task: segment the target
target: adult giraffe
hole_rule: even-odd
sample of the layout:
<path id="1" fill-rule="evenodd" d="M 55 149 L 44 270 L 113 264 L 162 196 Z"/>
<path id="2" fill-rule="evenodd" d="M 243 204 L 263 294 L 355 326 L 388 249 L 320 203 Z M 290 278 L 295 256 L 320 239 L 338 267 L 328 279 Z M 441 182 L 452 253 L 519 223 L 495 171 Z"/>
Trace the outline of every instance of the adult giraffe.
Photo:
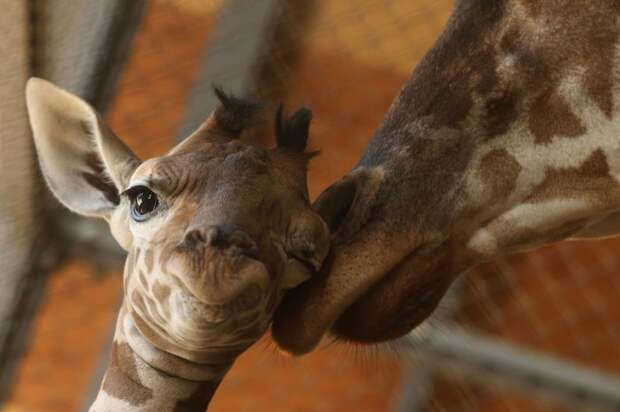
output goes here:
<path id="1" fill-rule="evenodd" d="M 277 148 L 267 150 L 240 139 L 242 131 L 253 124 L 259 114 L 259 105 L 232 97 L 215 90 L 222 104 L 196 132 L 164 156 L 142 161 L 113 133 L 87 103 L 43 80 L 34 78 L 29 81 L 26 89 L 27 105 L 41 169 L 51 191 L 68 208 L 83 215 L 105 219 L 118 243 L 128 251 L 123 277 L 124 298 L 116 326 L 112 355 L 99 393 L 91 408 L 92 412 L 196 412 L 205 410 L 220 381 L 238 355 L 259 339 L 268 327 L 283 290 L 298 284 L 321 266 L 329 247 L 329 228 L 310 207 L 306 185 L 306 166 L 311 154 L 305 152 L 311 113 L 302 108 L 289 118 L 284 118 L 280 109 L 276 117 Z"/>
<path id="2" fill-rule="evenodd" d="M 402 336 L 427 318 L 455 278 L 466 269 L 492 258 L 571 237 L 596 237 L 620 234 L 620 2 L 613 0 L 458 0 L 442 35 L 405 84 L 356 167 L 319 197 L 314 205 L 333 231 L 332 251 L 320 275 L 287 294 L 274 319 L 273 334 L 281 348 L 299 355 L 312 350 L 327 331 L 341 338 L 358 342 L 377 342 Z"/>

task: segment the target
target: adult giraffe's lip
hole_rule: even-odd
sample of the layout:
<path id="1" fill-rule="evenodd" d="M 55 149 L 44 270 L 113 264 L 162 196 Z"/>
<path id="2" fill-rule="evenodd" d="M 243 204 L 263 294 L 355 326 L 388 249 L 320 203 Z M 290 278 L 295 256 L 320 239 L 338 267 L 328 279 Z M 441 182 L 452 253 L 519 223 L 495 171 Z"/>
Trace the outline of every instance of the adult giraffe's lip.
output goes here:
<path id="1" fill-rule="evenodd" d="M 368 246 L 376 241 L 370 236 L 359 236 L 355 244 L 334 245 L 320 272 L 298 287 L 288 292 L 276 311 L 272 327 L 272 334 L 275 340 L 283 350 L 296 354 L 303 354 L 312 350 L 319 342 L 328 329 L 335 323 L 342 313 L 360 297 L 392 267 L 396 265 L 408 251 L 403 248 L 395 247 L 396 254 L 377 254 Z"/>

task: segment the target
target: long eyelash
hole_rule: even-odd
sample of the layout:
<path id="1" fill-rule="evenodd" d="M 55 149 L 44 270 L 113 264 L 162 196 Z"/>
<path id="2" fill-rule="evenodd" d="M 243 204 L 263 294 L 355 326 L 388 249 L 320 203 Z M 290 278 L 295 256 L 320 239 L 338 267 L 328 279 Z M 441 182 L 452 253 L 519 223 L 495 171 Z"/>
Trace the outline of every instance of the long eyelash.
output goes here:
<path id="1" fill-rule="evenodd" d="M 141 185 L 137 185 L 128 188 L 124 191 L 120 193 L 120 196 L 125 197 L 133 198 L 134 197 L 141 191 L 145 189 L 150 191 L 150 190 L 147 186 Z"/>

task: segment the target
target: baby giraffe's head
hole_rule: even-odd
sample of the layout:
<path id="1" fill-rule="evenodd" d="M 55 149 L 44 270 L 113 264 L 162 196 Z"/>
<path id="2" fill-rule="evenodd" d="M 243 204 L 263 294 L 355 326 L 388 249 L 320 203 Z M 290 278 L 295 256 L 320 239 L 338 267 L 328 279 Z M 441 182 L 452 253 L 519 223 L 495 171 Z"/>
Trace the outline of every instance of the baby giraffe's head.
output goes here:
<path id="1" fill-rule="evenodd" d="M 68 208 L 82 215 L 98 217 L 108 221 L 113 235 L 128 254 L 124 275 L 125 299 L 124 309 L 141 336 L 158 349 L 196 363 L 226 364 L 259 338 L 268 326 L 283 290 L 295 286 L 320 267 L 329 249 L 328 228 L 309 205 L 306 183 L 306 166 L 311 154 L 305 153 L 311 114 L 310 110 L 302 109 L 286 119 L 278 109 L 275 125 L 277 147 L 267 150 L 241 140 L 239 135 L 257 120 L 260 110 L 259 104 L 229 96 L 216 89 L 221 105 L 198 130 L 164 156 L 142 161 L 105 125 L 101 118 L 87 103 L 43 80 L 31 78 L 27 87 L 27 103 L 41 170 L 52 192 Z M 139 352 L 139 340 L 133 342 L 129 332 L 127 338 L 134 351 Z M 149 355 L 137 353 L 147 360 Z"/>

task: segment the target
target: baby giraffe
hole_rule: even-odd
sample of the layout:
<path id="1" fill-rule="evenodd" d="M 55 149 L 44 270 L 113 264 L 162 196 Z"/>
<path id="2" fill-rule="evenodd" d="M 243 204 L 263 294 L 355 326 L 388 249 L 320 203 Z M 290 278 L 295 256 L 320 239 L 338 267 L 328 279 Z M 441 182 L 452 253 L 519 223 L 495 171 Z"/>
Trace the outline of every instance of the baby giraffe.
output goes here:
<path id="1" fill-rule="evenodd" d="M 305 107 L 286 119 L 279 108 L 276 118 L 277 147 L 269 151 L 240 140 L 241 133 L 257 121 L 260 110 L 259 104 L 230 96 L 216 89 L 221 105 L 194 133 L 164 156 L 142 161 L 116 136 L 89 105 L 77 97 L 41 79 L 32 78 L 26 88 L 27 105 L 41 169 L 51 192 L 69 209 L 83 215 L 106 219 L 117 242 L 128 252 L 124 273 L 124 300 L 117 322 L 111 359 L 99 393 L 91 409 L 96 412 L 175 411 L 204 411 L 221 380 L 238 355 L 259 339 L 268 327 L 283 290 L 297 285 L 321 266 L 329 247 L 328 227 L 309 205 L 306 181 L 306 166 L 312 154 L 305 153 L 311 114 Z"/>

